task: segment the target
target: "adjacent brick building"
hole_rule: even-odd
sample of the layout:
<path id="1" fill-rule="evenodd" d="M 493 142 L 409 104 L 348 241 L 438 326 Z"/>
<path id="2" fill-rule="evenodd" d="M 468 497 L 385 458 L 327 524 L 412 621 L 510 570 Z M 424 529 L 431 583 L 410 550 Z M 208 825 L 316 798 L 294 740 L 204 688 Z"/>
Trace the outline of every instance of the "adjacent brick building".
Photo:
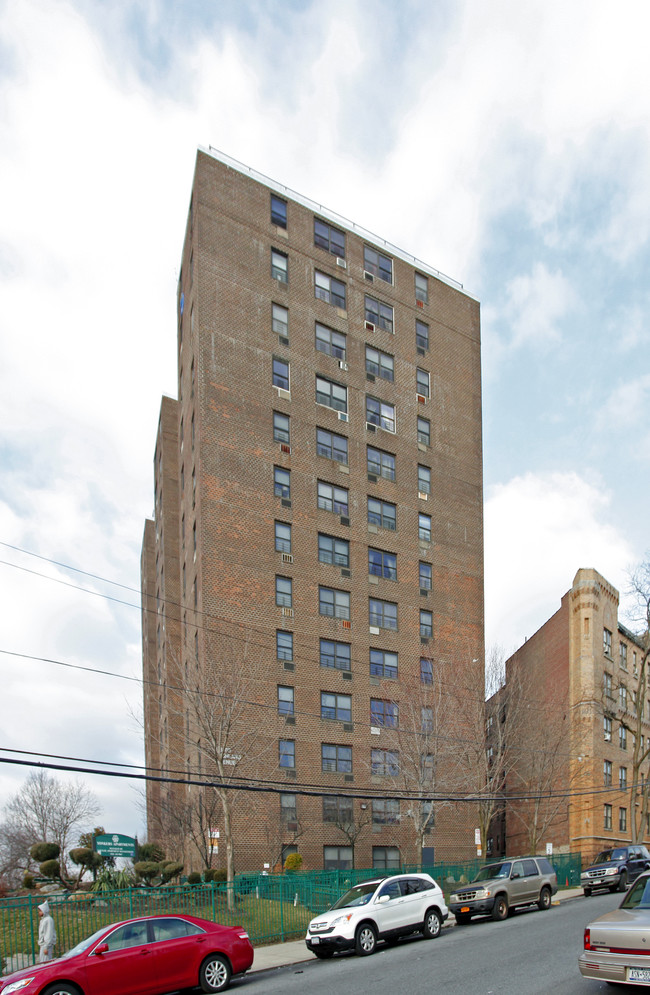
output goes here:
<path id="1" fill-rule="evenodd" d="M 418 838 L 440 858 L 473 856 L 475 818 L 470 805 L 430 807 L 429 796 L 445 790 L 446 770 L 434 759 L 432 710 L 426 703 L 436 684 L 439 663 L 473 686 L 483 665 L 483 564 L 482 453 L 479 305 L 458 285 L 398 248 L 212 150 L 198 151 L 178 289 L 178 400 L 163 398 L 154 465 L 156 520 L 146 522 L 142 556 L 146 764 L 191 781 L 221 777 L 249 790 L 231 793 L 237 869 L 273 867 L 289 849 L 299 849 L 306 866 L 387 866 L 420 860 L 415 810 L 432 813 Z M 202 834 L 223 835 L 223 812 L 210 807 L 207 788 L 150 782 L 147 796 L 150 839 L 167 834 L 169 847 L 185 843 L 186 866 L 201 866 L 200 842 L 176 820 L 176 845 L 168 813 L 179 808 L 201 810 Z M 420 749 L 419 771 L 408 781 L 403 757 Z M 205 703 L 219 712 L 219 736 L 205 722 Z"/>
<path id="2" fill-rule="evenodd" d="M 639 747 L 646 748 L 650 729 L 650 695 L 648 691 L 645 643 L 618 621 L 619 592 L 594 569 L 579 569 L 569 591 L 563 596 L 559 610 L 506 662 L 506 690 L 515 688 L 516 707 L 525 711 L 525 722 L 514 721 L 507 746 L 518 760 L 507 778 L 505 821 L 494 822 L 493 853 L 526 853 L 530 847 L 530 830 L 534 820 L 534 800 L 524 794 L 537 786 L 543 793 L 537 821 L 542 830 L 536 850 L 552 842 L 554 850 L 581 852 L 587 860 L 607 846 L 632 842 L 633 810 L 640 828 L 639 840 L 650 840 L 650 818 L 640 820 L 643 788 L 648 776 L 648 761 L 643 762 L 634 780 L 635 733 L 639 733 Z"/>

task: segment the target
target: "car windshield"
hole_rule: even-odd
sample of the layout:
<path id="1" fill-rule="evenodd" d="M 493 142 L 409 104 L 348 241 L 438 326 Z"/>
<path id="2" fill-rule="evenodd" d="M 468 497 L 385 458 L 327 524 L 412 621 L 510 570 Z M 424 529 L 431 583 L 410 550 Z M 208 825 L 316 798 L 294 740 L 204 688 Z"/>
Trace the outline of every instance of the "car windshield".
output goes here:
<path id="1" fill-rule="evenodd" d="M 650 909 L 650 877 L 640 877 L 635 883 L 623 900 L 621 904 L 621 908 L 630 909 Z"/>
<path id="2" fill-rule="evenodd" d="M 363 883 L 352 888 L 339 899 L 331 908 L 338 909 L 349 907 L 363 906 L 369 902 L 377 887 L 377 881 L 369 884 Z"/>
<path id="3" fill-rule="evenodd" d="M 103 927 L 94 933 L 81 941 L 75 946 L 60 956 L 63 959 L 68 958 L 82 953 L 95 943 L 106 931 L 106 927 Z"/>
<path id="4" fill-rule="evenodd" d="M 485 866 L 481 869 L 473 880 L 475 882 L 488 880 L 496 878 L 502 878 L 510 876 L 511 862 L 504 862 Z"/>
<path id="5" fill-rule="evenodd" d="M 593 863 L 597 864 L 619 860 L 625 860 L 627 854 L 625 848 L 614 848 L 607 850 L 600 852 Z"/>

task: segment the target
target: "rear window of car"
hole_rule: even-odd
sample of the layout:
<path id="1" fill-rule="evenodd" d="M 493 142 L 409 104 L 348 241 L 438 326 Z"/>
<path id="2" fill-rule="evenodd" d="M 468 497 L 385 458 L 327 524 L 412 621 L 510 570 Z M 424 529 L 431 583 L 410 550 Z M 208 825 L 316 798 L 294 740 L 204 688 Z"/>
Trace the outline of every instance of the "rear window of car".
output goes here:
<path id="1" fill-rule="evenodd" d="M 538 875 L 538 870 L 536 862 L 532 859 L 524 859 L 523 862 L 523 866 L 524 876 L 528 877 Z"/>
<path id="2" fill-rule="evenodd" d="M 185 937 L 198 934 L 204 931 L 201 928 L 185 920 L 177 918 L 165 918 L 152 921 L 154 936 L 154 941 L 166 940 Z"/>
<path id="3" fill-rule="evenodd" d="M 536 859 L 541 873 L 546 874 L 554 874 L 555 870 L 551 864 L 545 857 L 541 857 Z"/>

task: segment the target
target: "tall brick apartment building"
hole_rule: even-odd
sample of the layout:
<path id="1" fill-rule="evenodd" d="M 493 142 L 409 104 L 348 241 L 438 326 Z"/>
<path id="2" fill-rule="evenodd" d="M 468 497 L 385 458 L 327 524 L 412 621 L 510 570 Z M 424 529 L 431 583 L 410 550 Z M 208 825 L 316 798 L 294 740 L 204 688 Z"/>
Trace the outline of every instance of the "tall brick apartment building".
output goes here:
<path id="1" fill-rule="evenodd" d="M 306 866 L 388 866 L 419 861 L 423 847 L 435 847 L 435 858 L 473 856 L 475 816 L 470 807 L 431 799 L 460 785 L 432 741 L 450 743 L 452 708 L 445 707 L 438 677 L 442 663 L 467 687 L 481 677 L 483 664 L 482 450 L 479 306 L 461 287 L 394 246 L 211 149 L 197 155 L 178 289 L 178 401 L 163 397 L 154 461 L 155 519 L 145 523 L 142 570 L 146 758 L 150 770 L 169 772 L 179 781 L 227 781 L 233 803 L 228 814 L 212 804 L 208 786 L 150 782 L 147 795 L 149 836 L 185 849 L 186 866 L 201 867 L 201 840 L 232 822 L 237 870 L 275 866 L 290 850 L 299 850 Z M 198 812 L 196 824 L 182 826 L 181 812 Z"/>
<path id="2" fill-rule="evenodd" d="M 551 842 L 555 850 L 581 852 L 588 861 L 602 848 L 631 842 L 633 809 L 644 840 L 650 839 L 650 817 L 640 820 L 643 786 L 650 772 L 648 761 L 643 764 L 635 790 L 633 776 L 635 732 L 640 730 L 639 746 L 646 745 L 650 734 L 650 696 L 644 667 L 647 651 L 643 641 L 618 621 L 619 592 L 594 569 L 579 569 L 568 592 L 562 598 L 559 610 L 506 662 L 506 689 L 522 684 L 526 721 L 517 724 L 508 744 L 518 759 L 516 768 L 508 774 L 507 793 L 514 796 L 506 805 L 505 824 L 494 825 L 494 853 L 517 853 L 529 850 L 529 830 L 533 821 L 533 802 L 522 798 L 525 785 L 537 784 L 543 791 L 557 796 L 542 801 L 538 824 L 546 826 L 537 849 Z"/>

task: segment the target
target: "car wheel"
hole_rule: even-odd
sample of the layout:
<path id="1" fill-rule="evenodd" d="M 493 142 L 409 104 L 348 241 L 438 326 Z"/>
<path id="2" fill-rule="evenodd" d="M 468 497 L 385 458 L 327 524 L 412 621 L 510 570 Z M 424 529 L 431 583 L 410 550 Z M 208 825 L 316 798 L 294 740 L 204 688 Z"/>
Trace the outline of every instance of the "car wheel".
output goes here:
<path id="1" fill-rule="evenodd" d="M 356 953 L 360 956 L 367 956 L 375 953 L 377 942 L 377 933 L 375 927 L 370 923 L 364 923 L 359 926 L 355 935 L 355 947 Z"/>
<path id="2" fill-rule="evenodd" d="M 584 895 L 586 898 L 591 897 L 593 891 L 589 888 L 585 888 L 583 889 Z"/>
<path id="3" fill-rule="evenodd" d="M 319 959 L 328 959 L 332 957 L 334 952 L 333 950 L 317 948 L 312 948 L 312 953 Z"/>
<path id="4" fill-rule="evenodd" d="M 540 910 L 546 910 L 550 908 L 551 904 L 551 898 L 552 898 L 550 889 L 547 887 L 543 887 L 540 893 L 540 896 L 537 904 Z"/>
<path id="5" fill-rule="evenodd" d="M 65 983 L 56 983 L 43 990 L 43 995 L 81 995 L 80 990 L 75 986 Z"/>
<path id="6" fill-rule="evenodd" d="M 623 892 L 627 890 L 628 880 L 627 872 L 622 870 L 620 877 L 618 885 L 618 891 Z"/>
<path id="7" fill-rule="evenodd" d="M 199 981 L 201 988 L 204 993 L 211 993 L 223 991 L 228 987 L 231 979 L 231 968 L 229 963 L 226 958 L 221 955 L 215 953 L 206 958 L 201 967 L 199 977 Z"/>
<path id="8" fill-rule="evenodd" d="M 467 914 L 456 913 L 455 917 L 457 924 L 462 925 L 466 925 L 470 924 L 472 916 Z"/>
<path id="9" fill-rule="evenodd" d="M 440 934 L 442 927 L 442 920 L 440 914 L 437 909 L 429 909 L 425 915 L 422 930 L 423 936 L 427 939 L 437 938 Z"/>
<path id="10" fill-rule="evenodd" d="M 492 919 L 496 921 L 501 921 L 507 918 L 509 912 L 507 896 L 503 895 L 499 895 L 495 900 L 491 915 Z"/>

